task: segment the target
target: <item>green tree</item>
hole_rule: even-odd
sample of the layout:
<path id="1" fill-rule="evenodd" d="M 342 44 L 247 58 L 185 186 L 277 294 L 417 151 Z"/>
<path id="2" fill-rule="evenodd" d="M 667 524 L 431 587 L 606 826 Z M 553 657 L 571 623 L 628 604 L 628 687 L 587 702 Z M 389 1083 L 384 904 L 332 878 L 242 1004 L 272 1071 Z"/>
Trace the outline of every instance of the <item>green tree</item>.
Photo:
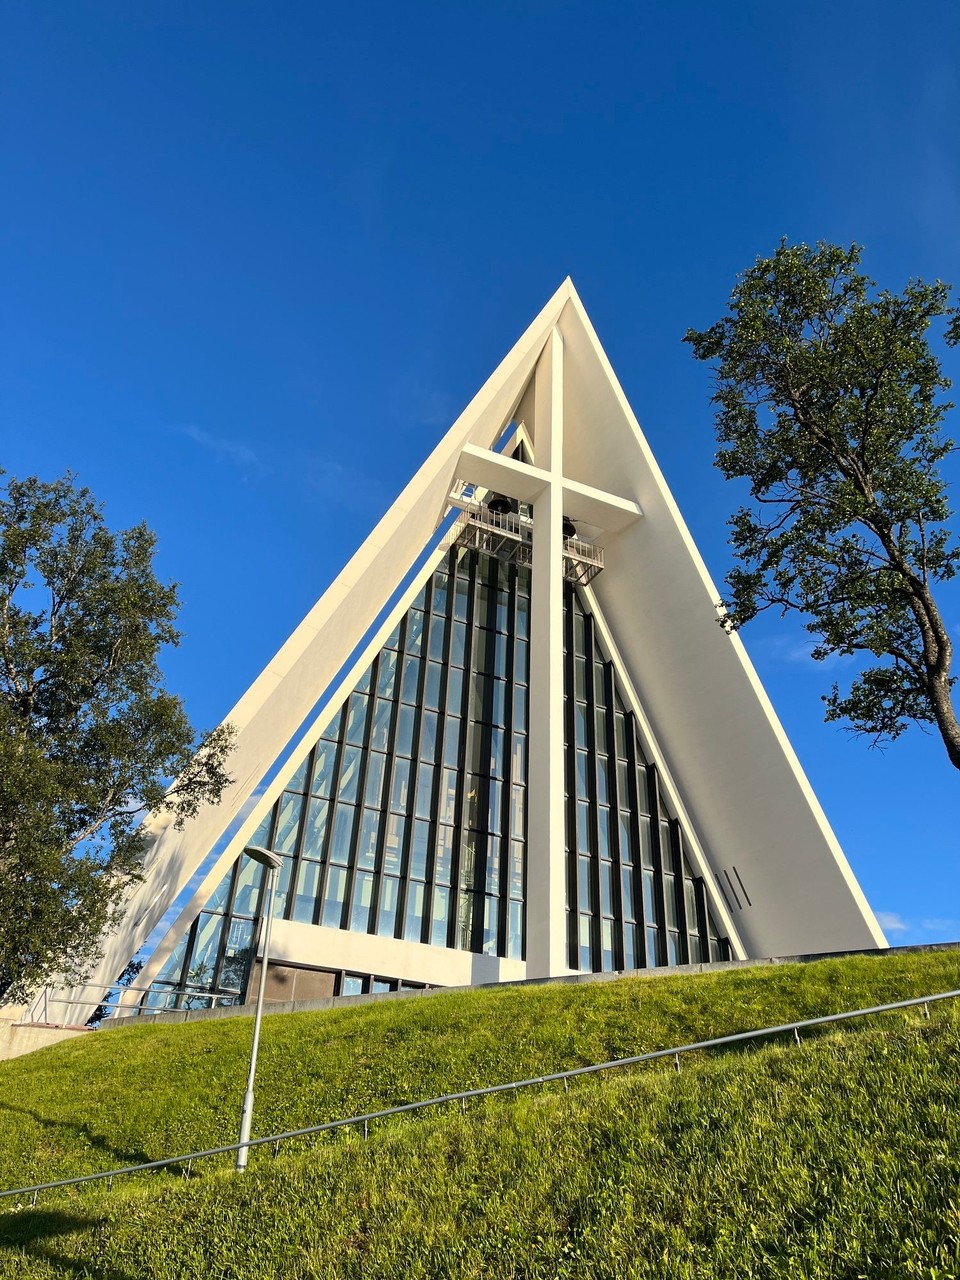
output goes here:
<path id="1" fill-rule="evenodd" d="M 931 322 L 942 321 L 948 345 L 960 342 L 960 312 L 950 307 L 948 285 L 913 280 L 899 294 L 881 290 L 859 270 L 862 249 L 824 244 L 791 246 L 786 243 L 741 276 L 731 295 L 728 314 L 708 329 L 685 334 L 697 359 L 715 361 L 718 451 L 716 464 L 728 479 L 747 479 L 754 505 L 740 508 L 730 521 L 738 565 L 728 574 L 725 626 L 732 631 L 770 607 L 806 615 L 806 629 L 817 639 L 811 655 L 820 661 L 834 654 L 872 656 L 843 694 L 837 686 L 825 697 L 827 721 L 842 720 L 877 743 L 897 738 L 911 722 L 935 724 L 953 765 L 960 769 L 960 729 L 951 697 L 952 640 L 933 593 L 935 585 L 955 576 L 960 552 L 945 523 L 951 515 L 940 465 L 954 445 L 940 434 L 940 424 L 951 406 L 939 396 L 950 384 L 927 340 Z"/>
<path id="2" fill-rule="evenodd" d="M 69 476 L 54 483 L 10 478 L 0 490 L 0 998 L 20 999 L 55 974 L 81 981 L 98 956 L 98 939 L 117 917 L 127 889 L 140 877 L 145 842 L 138 825 L 145 812 L 167 809 L 180 825 L 204 802 L 217 800 L 229 780 L 225 768 L 233 731 L 223 726 L 197 741 L 179 698 L 164 690 L 157 658 L 163 646 L 178 643 L 176 586 L 159 582 L 152 568 L 155 536 L 143 525 L 117 533 L 109 531 L 97 502 Z"/>

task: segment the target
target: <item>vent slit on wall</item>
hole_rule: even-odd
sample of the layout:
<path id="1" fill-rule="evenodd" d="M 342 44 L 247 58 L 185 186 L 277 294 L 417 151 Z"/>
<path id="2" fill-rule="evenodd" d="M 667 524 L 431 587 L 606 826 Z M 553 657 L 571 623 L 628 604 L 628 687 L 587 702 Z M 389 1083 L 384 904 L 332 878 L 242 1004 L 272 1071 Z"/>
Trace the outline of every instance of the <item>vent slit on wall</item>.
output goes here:
<path id="1" fill-rule="evenodd" d="M 748 906 L 752 906 L 752 902 L 746 890 L 739 872 L 735 865 L 732 866 L 733 871 Z"/>

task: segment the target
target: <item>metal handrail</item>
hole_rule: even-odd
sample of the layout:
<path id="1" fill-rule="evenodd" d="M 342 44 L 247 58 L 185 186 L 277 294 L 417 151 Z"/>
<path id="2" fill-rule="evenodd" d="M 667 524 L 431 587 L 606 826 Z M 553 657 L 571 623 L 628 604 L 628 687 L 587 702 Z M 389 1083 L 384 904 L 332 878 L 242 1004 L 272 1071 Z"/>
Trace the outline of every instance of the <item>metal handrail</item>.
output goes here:
<path id="1" fill-rule="evenodd" d="M 31 1196 L 34 1207 L 40 1192 L 97 1181 L 107 1181 L 111 1188 L 114 1178 L 184 1164 L 188 1165 L 184 1175 L 189 1177 L 193 1161 L 237 1151 L 242 1144 L 252 1148 L 273 1144 L 275 1157 L 282 1142 L 349 1126 L 362 1126 L 366 1138 L 370 1122 L 451 1102 L 465 1104 L 467 1100 L 560 1081 L 566 1084 L 571 1079 L 615 1068 L 621 1068 L 666 1058 L 674 1058 L 677 1071 L 681 1054 L 790 1033 L 800 1044 L 800 1032 L 805 1029 L 923 1005 L 928 1018 L 931 1003 L 960 997 L 960 989 L 752 1030 L 688 1044 L 501 1084 L 457 1092 L 359 1115 L 249 1140 L 245 1144 L 235 1143 L 111 1170 L 1 1191 L 0 1198 Z"/>
<path id="2" fill-rule="evenodd" d="M 222 989 L 203 989 L 193 986 L 176 986 L 158 985 L 154 983 L 147 986 L 126 985 L 107 989 L 108 993 L 116 989 L 119 994 L 109 999 L 99 999 L 95 1002 L 106 1007 L 122 1005 L 127 992 L 171 996 L 182 996 L 193 999 L 208 999 L 214 1002 L 210 1007 L 217 1007 L 216 1000 L 238 1000 L 242 993 L 238 990 Z M 38 1006 L 42 1007 L 44 1014 L 49 1015 L 49 1005 L 54 1004 L 67 1006 L 76 1005 L 86 1006 L 93 1002 L 93 998 L 75 999 L 50 994 L 57 988 L 47 985 L 28 1008 L 28 1016 L 35 1020 L 23 1025 L 52 1025 L 46 1015 L 43 1022 L 35 1022 Z M 137 1011 L 144 1015 L 172 1012 L 169 1008 L 158 1006 L 154 1008 L 141 1008 Z"/>

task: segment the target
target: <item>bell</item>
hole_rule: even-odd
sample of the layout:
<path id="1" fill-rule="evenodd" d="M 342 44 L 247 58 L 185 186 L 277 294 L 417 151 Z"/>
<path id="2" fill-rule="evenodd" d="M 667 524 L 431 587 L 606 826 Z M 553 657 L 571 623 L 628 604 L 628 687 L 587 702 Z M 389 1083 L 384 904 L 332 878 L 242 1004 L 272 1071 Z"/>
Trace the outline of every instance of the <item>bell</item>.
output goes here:
<path id="1" fill-rule="evenodd" d="M 564 538 L 571 538 L 576 536 L 577 532 L 577 528 L 574 522 L 568 517 L 564 515 L 562 523 L 562 534 Z"/>
<path id="2" fill-rule="evenodd" d="M 487 506 L 490 511 L 500 515 L 505 515 L 510 513 L 512 509 L 512 503 L 509 498 L 498 494 L 493 494 L 487 501 Z"/>

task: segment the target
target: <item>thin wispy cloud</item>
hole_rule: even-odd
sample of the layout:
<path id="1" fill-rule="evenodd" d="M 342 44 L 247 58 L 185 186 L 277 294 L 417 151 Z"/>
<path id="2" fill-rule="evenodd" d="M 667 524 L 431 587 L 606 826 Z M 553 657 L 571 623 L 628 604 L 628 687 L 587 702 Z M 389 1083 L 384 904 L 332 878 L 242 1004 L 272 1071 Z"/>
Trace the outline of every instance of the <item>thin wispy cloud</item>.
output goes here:
<path id="1" fill-rule="evenodd" d="M 177 433 L 186 437 L 211 454 L 219 461 L 247 472 L 263 472 L 265 468 L 260 456 L 248 443 L 237 439 L 219 436 L 192 425 L 187 425 L 175 428 Z"/>
<path id="2" fill-rule="evenodd" d="M 943 941 L 955 941 L 960 939 L 960 920 L 942 917 L 923 917 L 917 920 L 905 917 L 900 912 L 879 910 L 875 913 L 877 920 L 884 932 L 895 945 L 918 945 Z"/>

